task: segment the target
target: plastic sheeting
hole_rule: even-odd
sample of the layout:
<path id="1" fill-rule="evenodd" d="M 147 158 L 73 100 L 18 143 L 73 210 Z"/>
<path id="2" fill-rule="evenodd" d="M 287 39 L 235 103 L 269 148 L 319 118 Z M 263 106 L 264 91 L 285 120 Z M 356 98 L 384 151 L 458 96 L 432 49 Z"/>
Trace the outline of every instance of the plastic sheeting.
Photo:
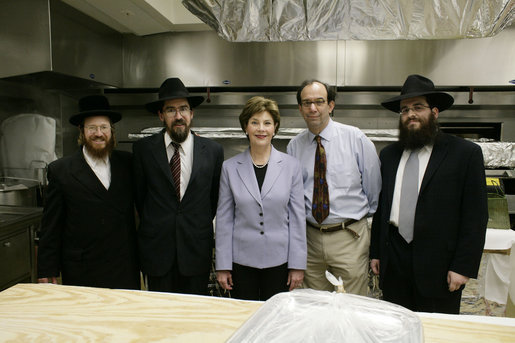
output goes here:
<path id="1" fill-rule="evenodd" d="M 56 120 L 39 114 L 20 114 L 7 118 L 1 123 L 0 130 L 0 164 L 3 175 L 8 176 L 33 179 L 45 183 L 45 175 L 41 175 L 44 171 L 49 163 L 57 159 L 55 152 L 56 134 Z"/>
<path id="2" fill-rule="evenodd" d="M 290 292 L 280 293 L 267 300 L 261 308 L 235 332 L 228 342 L 267 342 L 296 342 L 317 342 L 324 343 L 333 342 L 372 343 L 377 342 L 414 343 L 423 342 L 423 329 L 419 317 L 413 312 L 400 306 L 387 302 L 367 297 L 341 293 L 303 289 Z"/>
<path id="3" fill-rule="evenodd" d="M 515 0 L 416 0 L 412 1 L 382 0 L 285 0 L 278 1 L 268 0 L 182 0 L 183 5 L 192 13 L 215 30 L 225 40 L 237 42 L 264 41 L 350 40 L 446 39 L 486 37 L 495 35 L 512 22 L 515 16 Z"/>

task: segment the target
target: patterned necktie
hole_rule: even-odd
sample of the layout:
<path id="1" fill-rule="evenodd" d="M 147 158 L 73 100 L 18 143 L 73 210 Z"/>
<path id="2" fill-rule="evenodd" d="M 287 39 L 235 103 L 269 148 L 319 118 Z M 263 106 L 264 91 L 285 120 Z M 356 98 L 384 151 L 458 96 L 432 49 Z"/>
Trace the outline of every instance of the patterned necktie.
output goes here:
<path id="1" fill-rule="evenodd" d="M 326 179 L 326 174 L 327 164 L 325 150 L 321 142 L 321 138 L 318 134 L 316 137 L 317 145 L 314 168 L 314 184 L 312 204 L 312 214 L 317 223 L 321 224 L 329 214 L 329 196 L 328 187 Z"/>
<path id="2" fill-rule="evenodd" d="M 418 150 L 412 151 L 406 163 L 402 183 L 399 213 L 399 232 L 404 239 L 409 243 L 412 241 L 413 237 L 414 219 L 418 196 L 419 163 L 418 156 Z"/>
<path id="3" fill-rule="evenodd" d="M 181 170 L 180 151 L 179 153 L 180 144 L 178 144 L 174 142 L 171 143 L 174 148 L 174 153 L 170 161 L 170 167 L 177 195 L 177 198 L 180 202 L 180 180 Z"/>

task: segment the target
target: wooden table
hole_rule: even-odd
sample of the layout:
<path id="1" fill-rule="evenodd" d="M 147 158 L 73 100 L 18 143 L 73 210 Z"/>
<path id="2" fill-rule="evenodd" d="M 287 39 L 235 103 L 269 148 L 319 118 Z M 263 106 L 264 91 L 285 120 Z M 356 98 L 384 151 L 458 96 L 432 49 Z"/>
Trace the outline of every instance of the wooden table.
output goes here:
<path id="1" fill-rule="evenodd" d="M 46 284 L 19 284 L 0 293 L 0 342 L 198 342 L 202 343 L 225 342 L 263 303 L 220 298 L 140 291 L 114 290 Z M 478 320 L 482 323 L 469 321 L 466 316 L 459 316 L 419 314 L 424 325 L 425 343 L 436 342 L 515 342 L 515 319 L 471 316 L 471 320 Z M 496 320 L 498 323 L 487 323 L 486 320 Z"/>

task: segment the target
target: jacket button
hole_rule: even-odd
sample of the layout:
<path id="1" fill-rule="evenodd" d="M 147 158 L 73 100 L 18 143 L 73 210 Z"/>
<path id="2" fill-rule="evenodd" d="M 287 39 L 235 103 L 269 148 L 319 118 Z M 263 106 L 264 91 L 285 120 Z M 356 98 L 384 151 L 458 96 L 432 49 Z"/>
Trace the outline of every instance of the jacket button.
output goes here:
<path id="1" fill-rule="evenodd" d="M 262 231 L 259 233 L 262 235 L 265 233 Z"/>
<path id="2" fill-rule="evenodd" d="M 260 222 L 261 227 L 263 224 L 263 222 Z"/>
<path id="3" fill-rule="evenodd" d="M 259 213 L 259 216 L 263 216 L 263 213 Z"/>

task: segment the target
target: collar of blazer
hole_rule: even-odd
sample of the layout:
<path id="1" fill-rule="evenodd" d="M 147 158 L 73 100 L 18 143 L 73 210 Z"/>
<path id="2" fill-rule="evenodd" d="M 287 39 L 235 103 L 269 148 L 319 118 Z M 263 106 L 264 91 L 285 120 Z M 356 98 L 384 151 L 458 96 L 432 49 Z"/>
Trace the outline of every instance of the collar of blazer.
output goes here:
<path id="1" fill-rule="evenodd" d="M 441 132 L 437 136 L 434 143 L 433 148 L 422 182 L 419 193 L 422 193 L 430 181 L 434 174 L 441 164 L 447 154 L 448 150 L 448 146 L 449 136 Z"/>
<path id="2" fill-rule="evenodd" d="M 164 135 L 166 132 L 164 128 L 161 132 L 152 136 L 152 142 L 153 146 L 151 150 L 156 163 L 169 181 L 171 187 L 174 187 L 173 179 L 171 172 L 164 142 Z M 189 131 L 193 139 L 193 164 L 189 183 L 191 183 L 202 169 L 202 164 L 205 163 L 206 146 L 204 143 L 203 138 L 198 136 L 193 131 Z M 189 190 L 186 187 L 186 192 Z M 183 200 L 186 195 L 185 193 Z M 175 191 L 175 188 L 172 189 Z"/>
<path id="3" fill-rule="evenodd" d="M 449 139 L 449 135 L 444 133 L 440 132 L 437 136 L 434 143 L 432 152 L 426 168 L 420 189 L 419 193 L 422 193 L 425 188 L 428 184 L 436 171 L 440 165 L 443 161 L 448 151 L 447 147 Z M 394 157 L 395 159 L 395 166 L 398 166 L 400 160 L 403 152 L 403 148 L 397 141 L 396 148 Z M 393 188 L 394 182 L 392 182 L 389 191 L 390 200 L 393 196 Z M 396 170 L 393 176 L 395 179 L 396 174 Z"/>
<path id="4" fill-rule="evenodd" d="M 280 153 L 272 146 L 271 152 L 262 188 L 260 193 L 249 149 L 248 149 L 238 156 L 237 165 L 237 171 L 242 182 L 248 191 L 261 206 L 262 204 L 262 200 L 272 189 L 282 169 L 282 162 L 283 160 Z"/>
<path id="5" fill-rule="evenodd" d="M 105 199 L 107 191 L 95 174 L 91 168 L 87 163 L 81 149 L 79 149 L 72 157 L 72 161 L 70 170 L 70 174 L 81 184 L 87 189 L 100 198 Z"/>

